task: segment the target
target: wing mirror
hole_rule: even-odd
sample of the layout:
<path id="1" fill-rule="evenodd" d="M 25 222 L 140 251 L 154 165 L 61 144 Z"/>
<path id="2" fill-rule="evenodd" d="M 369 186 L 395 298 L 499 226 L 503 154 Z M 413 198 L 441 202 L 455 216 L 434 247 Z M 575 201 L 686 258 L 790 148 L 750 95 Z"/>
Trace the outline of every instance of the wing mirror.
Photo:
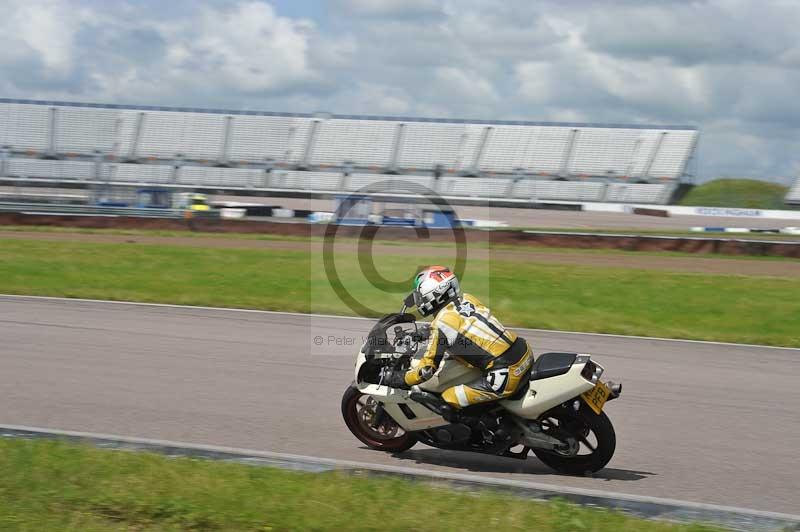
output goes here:
<path id="1" fill-rule="evenodd" d="M 415 306 L 414 295 L 412 291 L 404 300 L 402 309 L 400 313 L 402 314 L 408 311 L 406 310 Z"/>
<path id="2" fill-rule="evenodd" d="M 415 305 L 415 301 L 413 292 L 412 291 L 404 300 L 404 305 L 408 308 L 414 307 Z"/>

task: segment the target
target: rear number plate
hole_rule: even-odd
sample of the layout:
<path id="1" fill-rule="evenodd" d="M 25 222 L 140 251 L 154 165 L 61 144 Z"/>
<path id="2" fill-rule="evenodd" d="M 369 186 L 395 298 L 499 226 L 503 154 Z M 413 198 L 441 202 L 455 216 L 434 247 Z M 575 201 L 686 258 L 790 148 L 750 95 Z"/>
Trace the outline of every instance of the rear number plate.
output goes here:
<path id="1" fill-rule="evenodd" d="M 598 416 L 602 411 L 604 405 L 610 395 L 610 390 L 604 383 L 598 382 L 594 388 L 582 394 L 582 398 Z"/>

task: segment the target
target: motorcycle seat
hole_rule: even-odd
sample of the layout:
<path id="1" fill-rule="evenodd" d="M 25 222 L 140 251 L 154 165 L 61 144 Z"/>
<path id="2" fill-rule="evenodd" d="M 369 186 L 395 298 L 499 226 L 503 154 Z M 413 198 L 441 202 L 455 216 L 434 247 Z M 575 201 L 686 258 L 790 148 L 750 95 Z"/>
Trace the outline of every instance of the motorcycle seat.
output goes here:
<path id="1" fill-rule="evenodd" d="M 578 356 L 574 353 L 551 352 L 540 355 L 534 362 L 532 366 L 532 373 L 531 380 L 535 380 L 544 379 L 564 374 L 568 372 Z"/>

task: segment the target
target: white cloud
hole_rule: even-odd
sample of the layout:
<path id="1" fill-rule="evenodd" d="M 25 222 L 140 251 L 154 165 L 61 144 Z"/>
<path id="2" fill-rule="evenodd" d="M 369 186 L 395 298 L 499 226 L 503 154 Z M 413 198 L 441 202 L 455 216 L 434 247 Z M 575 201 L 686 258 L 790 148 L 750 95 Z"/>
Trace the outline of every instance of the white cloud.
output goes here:
<path id="1" fill-rule="evenodd" d="M 440 88 L 446 93 L 448 98 L 455 96 L 470 101 L 478 101 L 484 103 L 497 99 L 497 95 L 491 83 L 475 71 L 470 71 L 450 66 L 445 67 L 440 67 L 435 70 L 435 78 Z"/>
<path id="2" fill-rule="evenodd" d="M 82 24 L 93 21 L 93 16 L 89 10 L 73 8 L 68 2 L 59 0 L 10 0 L 2 7 L 3 15 L 0 19 L 0 62 L 5 63 L 20 61 L 40 64 L 43 69 L 39 75 L 50 78 L 64 76 L 74 67 L 75 41 L 76 34 Z"/>
<path id="3" fill-rule="evenodd" d="M 588 53 L 578 65 L 586 69 L 587 76 L 593 80 L 596 88 L 605 91 L 631 106 L 640 105 L 649 105 L 655 102 L 661 106 L 668 106 L 674 109 L 685 107 L 700 109 L 710 105 L 710 98 L 702 74 L 698 69 L 690 67 L 675 66 L 661 59 L 656 59 L 645 61 L 625 61 L 598 54 Z"/>
<path id="4" fill-rule="evenodd" d="M 162 33 L 167 43 L 167 60 L 164 66 L 172 76 L 181 76 L 198 83 L 211 84 L 248 92 L 269 91 L 300 83 L 313 83 L 317 76 L 308 62 L 309 35 L 315 29 L 310 22 L 277 16 L 269 4 L 258 2 L 246 2 L 229 11 L 209 8 L 202 9 L 198 16 L 183 23 L 163 26 Z"/>
<path id="5" fill-rule="evenodd" d="M 525 61 L 517 64 L 515 68 L 516 81 L 517 85 L 517 93 L 526 101 L 538 104 L 545 104 L 549 102 L 554 98 L 557 89 L 556 78 L 554 74 L 554 68 L 550 63 L 542 61 Z"/>
<path id="6" fill-rule="evenodd" d="M 401 88 L 381 84 L 367 83 L 358 83 L 355 87 L 351 87 L 352 92 L 348 93 L 347 98 L 349 100 L 357 102 L 354 112 L 361 114 L 402 115 L 409 113 L 411 106 L 408 95 Z"/>

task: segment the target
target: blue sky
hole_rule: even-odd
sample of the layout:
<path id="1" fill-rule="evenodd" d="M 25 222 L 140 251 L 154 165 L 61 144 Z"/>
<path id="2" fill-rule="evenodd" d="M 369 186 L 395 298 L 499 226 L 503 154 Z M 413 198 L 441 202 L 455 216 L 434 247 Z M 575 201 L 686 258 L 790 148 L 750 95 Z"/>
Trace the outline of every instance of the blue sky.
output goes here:
<path id="1" fill-rule="evenodd" d="M 800 43 L 795 26 L 800 19 L 800 2 L 645 0 L 590 1 L 468 0 L 228 0 L 196 1 L 4 0 L 5 15 L 0 21 L 0 92 L 1 96 L 245 109 L 480 118 L 697 125 L 702 129 L 699 163 L 701 177 L 748 176 L 788 182 L 800 175 Z"/>

